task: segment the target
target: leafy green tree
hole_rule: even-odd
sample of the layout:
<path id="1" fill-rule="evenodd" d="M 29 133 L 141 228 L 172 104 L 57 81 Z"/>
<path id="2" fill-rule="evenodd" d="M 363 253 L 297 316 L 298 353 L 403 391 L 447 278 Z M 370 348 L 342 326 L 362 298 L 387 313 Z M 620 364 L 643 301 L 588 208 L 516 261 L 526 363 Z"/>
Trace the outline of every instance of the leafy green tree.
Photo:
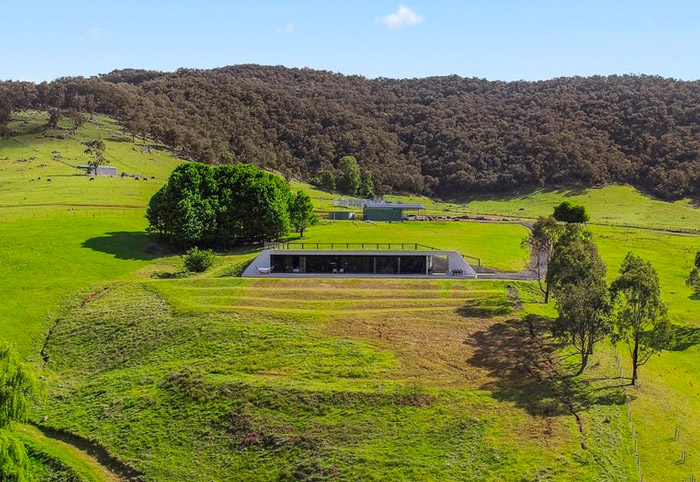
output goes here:
<path id="1" fill-rule="evenodd" d="M 105 163 L 106 159 L 105 156 L 105 143 L 101 140 L 93 140 L 83 143 L 86 147 L 84 153 L 89 155 L 93 157 L 88 163 L 91 167 L 95 168 Z"/>
<path id="2" fill-rule="evenodd" d="M 371 171 L 367 170 L 361 172 L 361 181 L 358 192 L 359 196 L 365 199 L 373 199 L 375 196 L 373 180 Z"/>
<path id="3" fill-rule="evenodd" d="M 563 227 L 559 232 L 552 249 L 552 254 L 548 266 L 546 277 L 546 281 L 551 290 L 555 289 L 559 286 L 577 282 L 585 271 L 591 267 L 589 258 L 578 260 L 575 256 L 570 255 L 568 251 L 577 249 L 581 243 L 585 244 L 591 242 L 591 233 L 578 224 L 570 224 Z"/>
<path id="4" fill-rule="evenodd" d="M 304 191 L 298 191 L 290 200 L 290 205 L 289 209 L 290 215 L 291 226 L 303 237 L 306 228 L 307 228 L 318 223 L 319 218 L 313 211 L 313 205 L 310 197 Z"/>
<path id="5" fill-rule="evenodd" d="M 216 229 L 217 207 L 217 197 L 216 184 L 211 167 L 198 163 L 185 163 L 176 167 L 166 184 L 154 195 L 149 203 L 146 215 L 149 222 L 149 229 L 167 237 L 177 245 L 190 246 L 211 243 Z"/>
<path id="6" fill-rule="evenodd" d="M 0 92 L 0 136 L 8 135 L 8 125 L 11 119 L 12 109 L 12 102 L 9 93 Z"/>
<path id="7" fill-rule="evenodd" d="M 74 133 L 81 127 L 85 124 L 85 119 L 84 115 L 76 110 L 71 110 L 68 112 L 68 116 L 71 122 L 71 131 Z"/>
<path id="8" fill-rule="evenodd" d="M 589 215 L 585 206 L 574 204 L 569 201 L 565 201 L 555 207 L 553 216 L 556 220 L 567 223 L 586 223 L 589 219 Z"/>
<path id="9" fill-rule="evenodd" d="M 48 126 L 52 128 L 56 128 L 58 126 L 58 122 L 62 119 L 62 114 L 59 108 L 50 108 L 49 111 Z"/>
<path id="10" fill-rule="evenodd" d="M 529 236 L 523 240 L 522 245 L 529 247 L 535 259 L 535 271 L 540 289 L 545 297 L 545 303 L 549 303 L 550 288 L 545 278 L 546 272 L 546 268 L 550 261 L 554 245 L 558 238 L 562 228 L 552 216 L 547 217 L 540 217 L 533 225 Z"/>
<path id="11" fill-rule="evenodd" d="M 226 247 L 244 243 L 280 238 L 288 233 L 290 226 L 289 209 L 290 191 L 288 185 L 280 177 L 261 170 L 252 165 L 244 164 L 212 167 L 199 163 L 188 163 L 178 166 L 172 173 L 168 181 L 150 200 L 147 215 L 150 231 L 161 234 L 179 246 L 213 246 Z"/>
<path id="12" fill-rule="evenodd" d="M 688 279 L 686 280 L 686 284 L 693 289 L 695 295 L 700 297 L 700 250 L 698 250 L 695 257 L 694 264 L 690 271 Z"/>
<path id="13" fill-rule="evenodd" d="M 27 418 L 31 398 L 36 391 L 36 381 L 27 367 L 19 362 L 17 356 L 8 345 L 0 342 L 0 481 L 24 482 L 30 480 L 27 454 L 23 444 L 14 437 L 10 429 L 12 422 L 24 422 Z"/>
<path id="14" fill-rule="evenodd" d="M 673 340 L 672 328 L 666 317 L 666 305 L 662 302 L 659 282 L 657 274 L 651 263 L 629 252 L 624 260 L 620 269 L 620 275 L 611 286 L 614 302 L 615 340 L 624 340 L 629 345 L 632 362 L 632 385 L 636 385 L 639 367 L 647 363 L 653 354 L 658 353 L 670 346 Z"/>
<path id="15" fill-rule="evenodd" d="M 607 269 L 590 235 L 577 227 L 570 226 L 555 244 L 551 259 L 548 284 L 551 288 L 559 315 L 554 325 L 554 334 L 567 340 L 580 356 L 580 366 L 577 374 L 581 374 L 585 369 L 595 344 L 605 338 L 611 332 L 608 315 L 610 306 L 609 292 L 605 278 Z"/>
<path id="16" fill-rule="evenodd" d="M 251 164 L 239 164 L 235 166 L 217 166 L 214 170 L 218 194 L 216 244 L 220 246 L 226 246 L 245 243 L 256 243 L 266 240 L 276 240 L 286 235 L 290 229 L 289 203 L 291 192 L 288 185 L 281 177 L 259 169 Z"/>
<path id="17" fill-rule="evenodd" d="M 336 181 L 333 172 L 326 170 L 320 172 L 318 176 L 312 179 L 312 184 L 326 191 L 331 192 L 336 191 Z"/>
<path id="18" fill-rule="evenodd" d="M 360 169 L 356 159 L 352 156 L 346 156 L 341 158 L 338 164 L 338 168 L 340 172 L 340 176 L 337 182 L 337 188 L 341 193 L 353 196 L 357 194 L 361 183 Z"/>

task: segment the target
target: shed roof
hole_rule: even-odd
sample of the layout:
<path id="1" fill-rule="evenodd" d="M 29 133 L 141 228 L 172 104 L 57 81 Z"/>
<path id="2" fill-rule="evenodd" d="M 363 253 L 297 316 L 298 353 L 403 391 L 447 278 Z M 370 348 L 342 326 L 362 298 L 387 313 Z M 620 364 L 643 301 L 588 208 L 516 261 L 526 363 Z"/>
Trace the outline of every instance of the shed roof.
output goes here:
<path id="1" fill-rule="evenodd" d="M 425 205 L 418 203 L 399 203 L 377 202 L 367 202 L 364 207 L 371 208 L 387 208 L 410 209 L 425 209 Z"/>

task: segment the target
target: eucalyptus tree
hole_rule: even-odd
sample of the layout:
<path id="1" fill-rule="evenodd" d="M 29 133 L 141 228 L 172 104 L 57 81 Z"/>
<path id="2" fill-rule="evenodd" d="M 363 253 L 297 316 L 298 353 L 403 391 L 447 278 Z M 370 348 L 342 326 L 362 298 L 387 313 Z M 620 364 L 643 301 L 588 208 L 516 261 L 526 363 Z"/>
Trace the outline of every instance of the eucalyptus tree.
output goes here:
<path id="1" fill-rule="evenodd" d="M 584 371 L 593 352 L 594 345 L 605 338 L 611 331 L 609 316 L 610 308 L 610 297 L 606 279 L 607 269 L 589 233 L 574 225 L 566 227 L 554 247 L 547 275 L 548 283 L 551 287 L 559 315 L 553 326 L 554 334 L 566 340 L 576 351 L 580 358 L 578 375 Z"/>
<path id="2" fill-rule="evenodd" d="M 640 367 L 649 361 L 652 356 L 669 347 L 673 339 L 672 328 L 666 317 L 667 309 L 665 304 L 661 299 L 661 292 L 658 276 L 651 263 L 629 252 L 625 258 L 620 269 L 620 275 L 611 286 L 614 303 L 615 339 L 627 341 L 632 363 L 632 385 L 636 384 Z"/>
<path id="3" fill-rule="evenodd" d="M 535 271 L 540 289 L 545 297 L 545 303 L 549 303 L 550 289 L 549 283 L 547 283 L 546 276 L 547 267 L 551 258 L 554 245 L 558 238 L 562 228 L 552 216 L 547 217 L 540 217 L 533 225 L 530 234 L 522 242 L 523 247 L 529 247 L 535 258 Z"/>

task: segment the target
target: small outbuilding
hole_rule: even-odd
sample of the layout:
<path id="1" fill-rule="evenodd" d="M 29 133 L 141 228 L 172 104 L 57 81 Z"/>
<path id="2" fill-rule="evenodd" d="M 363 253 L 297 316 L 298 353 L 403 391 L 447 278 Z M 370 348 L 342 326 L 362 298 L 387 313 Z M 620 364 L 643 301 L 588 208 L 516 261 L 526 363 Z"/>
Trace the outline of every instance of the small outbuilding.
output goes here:
<path id="1" fill-rule="evenodd" d="M 355 213 L 351 211 L 333 211 L 329 213 L 329 219 L 334 220 L 353 220 L 355 217 Z"/>
<path id="2" fill-rule="evenodd" d="M 400 221 L 404 220 L 404 211 L 418 211 L 426 209 L 423 204 L 413 203 L 399 203 L 377 202 L 369 202 L 364 204 L 363 209 L 363 219 L 366 221 Z"/>
<path id="3" fill-rule="evenodd" d="M 84 165 L 80 165 L 76 168 L 85 170 L 87 175 L 108 176 L 117 176 L 117 168 L 112 166 L 96 166 Z"/>

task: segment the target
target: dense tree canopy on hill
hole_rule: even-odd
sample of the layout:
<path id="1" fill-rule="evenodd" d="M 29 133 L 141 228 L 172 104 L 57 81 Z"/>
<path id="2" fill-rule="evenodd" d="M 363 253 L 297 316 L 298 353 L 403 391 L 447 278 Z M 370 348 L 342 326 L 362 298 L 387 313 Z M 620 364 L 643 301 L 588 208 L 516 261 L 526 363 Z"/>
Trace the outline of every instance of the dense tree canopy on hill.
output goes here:
<path id="1" fill-rule="evenodd" d="M 123 70 L 92 78 L 62 78 L 50 83 L 0 82 L 0 108 L 56 108 L 105 113 L 120 119 L 136 135 L 149 135 L 199 161 L 218 163 L 234 159 L 273 169 L 307 180 L 326 170 L 333 170 L 344 155 L 355 155 L 362 170 L 370 171 L 378 193 L 390 190 L 442 194 L 505 191 L 524 186 L 561 185 L 595 185 L 608 182 L 627 182 L 667 198 L 700 194 L 700 83 L 646 76 L 577 77 L 538 82 L 497 82 L 453 76 L 402 80 L 365 78 L 304 69 L 245 65 L 209 70 L 181 70 L 171 73 Z"/>

